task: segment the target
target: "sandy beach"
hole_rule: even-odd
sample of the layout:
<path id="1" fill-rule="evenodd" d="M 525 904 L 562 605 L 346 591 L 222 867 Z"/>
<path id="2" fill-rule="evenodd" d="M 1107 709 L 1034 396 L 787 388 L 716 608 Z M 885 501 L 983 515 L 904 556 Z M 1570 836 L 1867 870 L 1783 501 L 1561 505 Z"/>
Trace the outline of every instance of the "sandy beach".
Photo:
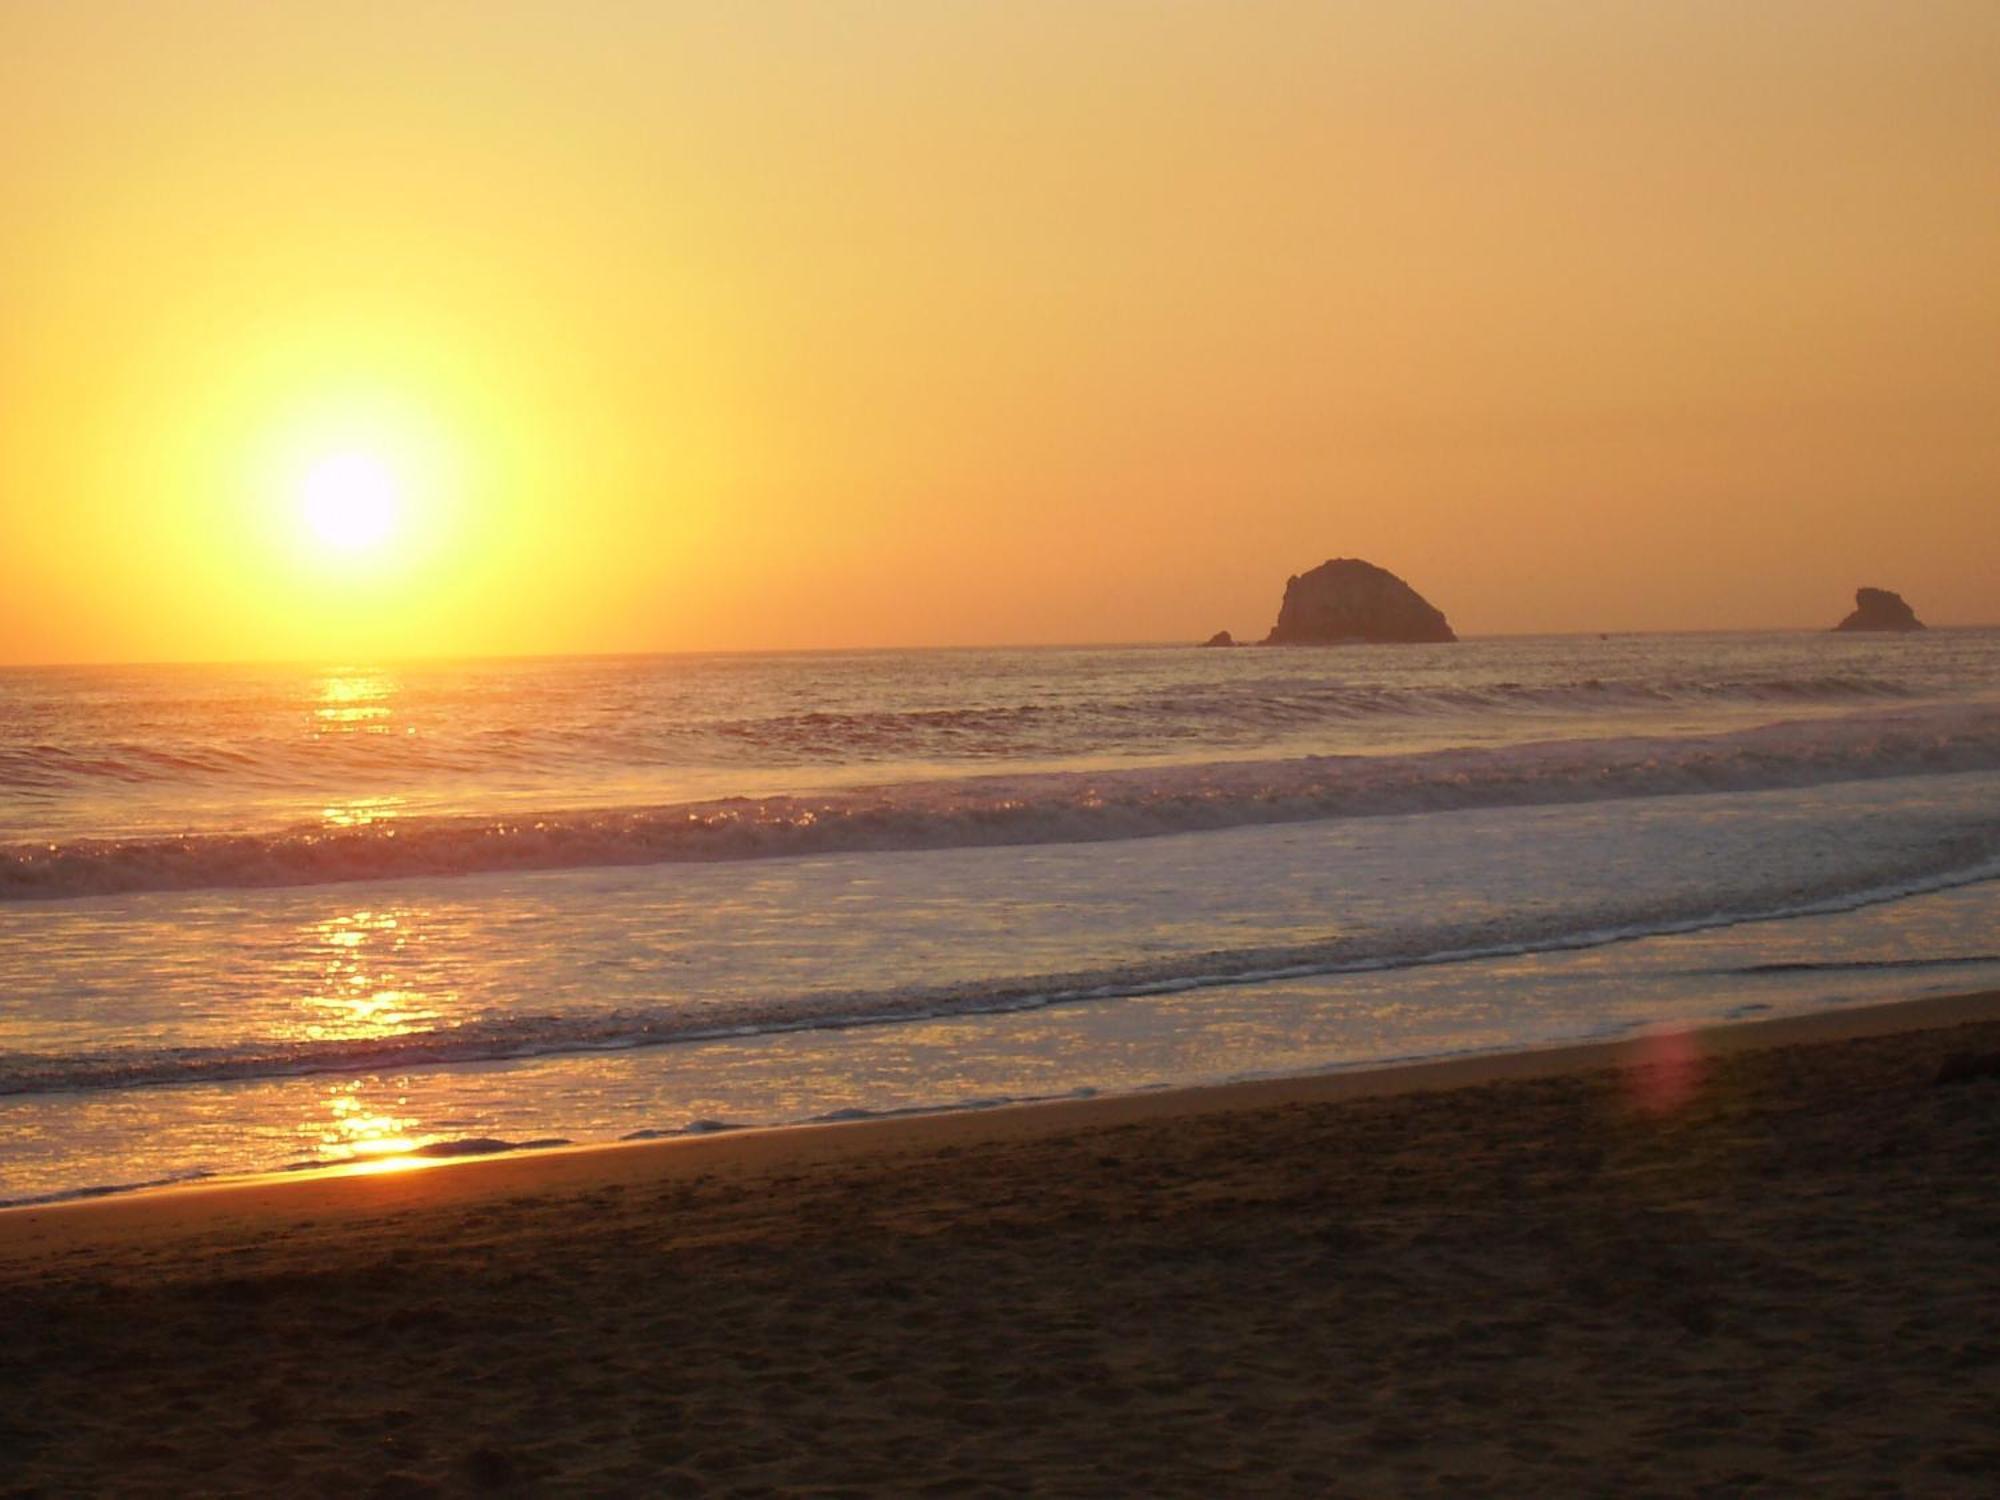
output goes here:
<path id="1" fill-rule="evenodd" d="M 2000 993 L 1754 1023 L 1636 1044 L 1569 1048 L 1367 1073 L 192 1190 L 0 1213 L 0 1494 L 1065 1494 L 1986 1493 L 2000 1465 L 2000 1309 L 1993 1292 L 2000 1077 L 1938 1081 L 1954 1059 L 2000 1053 Z"/>

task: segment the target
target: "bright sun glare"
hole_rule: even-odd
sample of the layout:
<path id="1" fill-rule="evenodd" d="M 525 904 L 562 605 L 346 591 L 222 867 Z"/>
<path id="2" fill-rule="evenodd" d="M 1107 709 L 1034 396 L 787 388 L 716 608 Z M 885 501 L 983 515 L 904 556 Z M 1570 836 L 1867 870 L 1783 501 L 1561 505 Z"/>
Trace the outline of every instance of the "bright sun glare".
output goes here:
<path id="1" fill-rule="evenodd" d="M 345 552 L 357 552 L 377 546 L 395 530 L 401 498 L 397 476 L 374 456 L 360 452 L 341 452 L 321 458 L 305 473 L 300 492 L 304 518 L 313 536 L 326 547 Z"/>

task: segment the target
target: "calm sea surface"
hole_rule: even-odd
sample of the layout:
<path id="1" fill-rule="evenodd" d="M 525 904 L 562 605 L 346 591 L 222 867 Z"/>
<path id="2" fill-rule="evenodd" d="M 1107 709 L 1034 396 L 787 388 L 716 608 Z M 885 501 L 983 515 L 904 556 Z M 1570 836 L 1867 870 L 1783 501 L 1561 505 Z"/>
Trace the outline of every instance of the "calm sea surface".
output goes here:
<path id="1" fill-rule="evenodd" d="M 1086 648 L 285 667 L 0 670 L 0 1201 L 221 1174 L 553 1139 L 604 1140 L 1350 1066 L 2000 982 L 2000 631 L 1938 631 L 1898 639 L 1799 634 L 1473 640 L 1453 646 L 1297 649 Z"/>

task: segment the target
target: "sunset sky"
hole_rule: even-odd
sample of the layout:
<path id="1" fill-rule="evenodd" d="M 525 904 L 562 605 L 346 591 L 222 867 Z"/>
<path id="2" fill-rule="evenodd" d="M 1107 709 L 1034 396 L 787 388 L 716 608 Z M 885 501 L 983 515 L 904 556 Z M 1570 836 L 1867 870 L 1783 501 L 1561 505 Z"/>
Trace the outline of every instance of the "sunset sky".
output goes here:
<path id="1" fill-rule="evenodd" d="M 1993 0 L 1430 4 L 753 4 L 0 0 L 0 661 L 206 659 L 1178 639 L 1267 630 L 1286 576 L 1334 555 L 1362 555 L 1406 575 L 1467 632 L 1831 625 L 1861 582 L 1900 589 L 1933 624 L 2000 620 L 2000 5 Z"/>

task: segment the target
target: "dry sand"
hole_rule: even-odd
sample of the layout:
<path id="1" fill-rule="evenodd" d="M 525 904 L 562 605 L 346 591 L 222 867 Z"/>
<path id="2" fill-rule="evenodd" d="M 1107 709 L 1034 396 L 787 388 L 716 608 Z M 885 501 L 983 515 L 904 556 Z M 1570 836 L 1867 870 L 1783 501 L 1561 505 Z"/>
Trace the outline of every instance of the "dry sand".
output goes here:
<path id="1" fill-rule="evenodd" d="M 1730 1028 L 1652 1047 L 1578 1048 L 1414 1069 L 213 1189 L 0 1213 L 0 1494 L 1396 1494 L 1992 1494 L 2000 1460 L 2000 1076 L 1937 1083 L 1947 1058 L 2000 1054 L 2000 994 Z"/>

